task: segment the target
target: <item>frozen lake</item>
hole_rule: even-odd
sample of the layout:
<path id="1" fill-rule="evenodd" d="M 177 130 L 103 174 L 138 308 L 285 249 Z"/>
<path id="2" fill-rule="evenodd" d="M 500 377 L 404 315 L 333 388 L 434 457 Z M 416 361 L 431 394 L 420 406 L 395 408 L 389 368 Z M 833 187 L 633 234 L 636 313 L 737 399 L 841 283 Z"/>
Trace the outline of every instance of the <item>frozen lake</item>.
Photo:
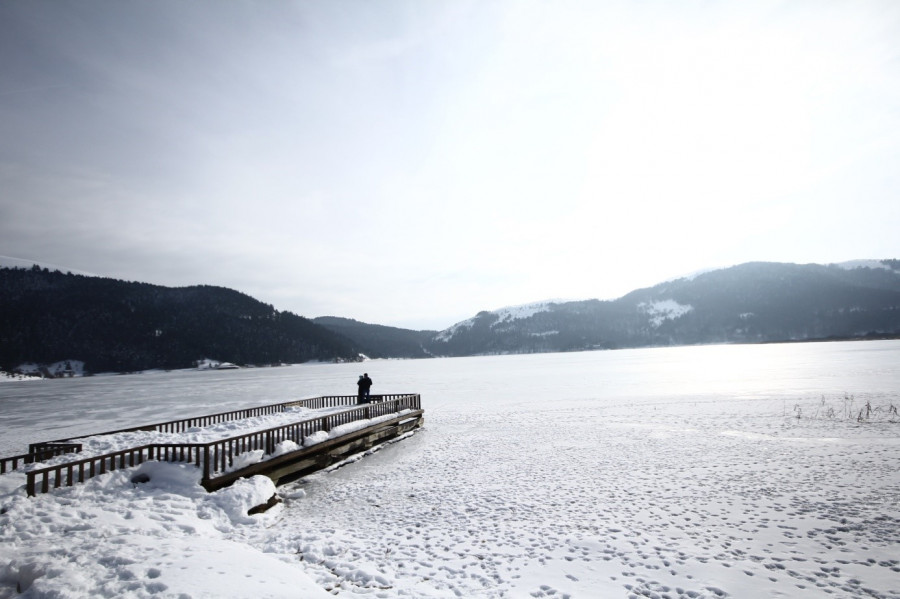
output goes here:
<path id="1" fill-rule="evenodd" d="M 297 366 L 240 371 L 182 372 L 0 384 L 2 455 L 20 452 L 30 442 L 319 395 L 354 393 L 356 378 L 366 370 L 374 380 L 373 393 L 421 392 L 427 423 L 421 432 L 335 471 L 317 474 L 278 490 L 287 501 L 266 526 L 232 530 L 230 537 L 302 569 L 321 587 L 345 596 L 412 597 L 900 597 L 900 419 L 890 409 L 900 406 L 900 341 L 693 347 Z M 855 419 L 869 404 L 869 422 Z"/>
<path id="2" fill-rule="evenodd" d="M 900 402 L 900 341 L 711 346 L 418 360 L 381 360 L 358 364 L 312 364 L 270 368 L 215 371 L 182 371 L 6 383 L 0 385 L 0 456 L 16 452 L 30 441 L 54 439 L 155 422 L 329 394 L 355 395 L 357 376 L 365 370 L 376 379 L 372 393 L 416 392 L 422 394 L 426 410 L 433 416 L 447 410 L 479 411 L 544 411 L 557 404 L 583 403 L 613 411 L 628 411 L 643 406 L 709 402 L 733 404 L 739 411 L 741 402 L 760 399 L 770 412 L 781 412 L 786 404 L 854 394 L 857 404 L 866 400 Z"/>

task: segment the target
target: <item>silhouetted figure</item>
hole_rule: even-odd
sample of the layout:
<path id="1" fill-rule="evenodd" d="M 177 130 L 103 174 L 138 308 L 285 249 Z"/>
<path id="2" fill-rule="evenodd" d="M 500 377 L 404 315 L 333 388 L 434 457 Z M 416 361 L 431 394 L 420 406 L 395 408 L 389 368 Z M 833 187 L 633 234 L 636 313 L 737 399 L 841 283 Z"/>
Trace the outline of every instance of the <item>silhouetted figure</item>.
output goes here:
<path id="1" fill-rule="evenodd" d="M 364 376 L 360 375 L 357 383 L 358 387 L 358 395 L 357 393 L 358 404 L 366 403 L 364 401 L 365 394 L 364 387 Z"/>
<path id="2" fill-rule="evenodd" d="M 360 379 L 358 384 L 359 386 L 361 398 L 361 403 L 370 403 L 370 389 L 373 383 L 372 380 L 366 372 Z"/>

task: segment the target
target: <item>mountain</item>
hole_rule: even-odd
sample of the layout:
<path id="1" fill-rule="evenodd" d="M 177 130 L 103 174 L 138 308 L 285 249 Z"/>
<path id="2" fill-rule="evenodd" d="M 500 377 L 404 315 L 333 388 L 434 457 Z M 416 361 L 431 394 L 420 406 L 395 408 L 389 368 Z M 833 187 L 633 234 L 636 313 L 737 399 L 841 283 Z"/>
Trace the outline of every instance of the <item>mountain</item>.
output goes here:
<path id="1" fill-rule="evenodd" d="M 872 260 L 833 265 L 754 262 L 700 273 L 634 291 L 616 300 L 550 301 L 480 313 L 443 331 L 413 331 L 330 316 L 310 320 L 272 307 L 234 290 L 207 286 L 173 288 L 50 271 L 46 268 L 0 268 L 0 370 L 10 370 L 24 362 L 50 363 L 83 360 L 88 371 L 132 371 L 153 368 L 184 368 L 205 357 L 241 364 L 268 364 L 314 360 L 355 361 L 361 353 L 374 358 L 406 358 L 565 351 L 677 345 L 900 337 L 900 260 Z"/>
<path id="2" fill-rule="evenodd" d="M 436 331 L 417 331 L 399 328 L 363 323 L 352 319 L 329 316 L 313 318 L 313 322 L 344 337 L 352 339 L 361 353 L 371 358 L 418 358 L 431 357 L 427 347 L 437 333 Z"/>
<path id="3" fill-rule="evenodd" d="M 30 269 L 0 268 L 0 370 L 10 371 L 24 362 L 47 364 L 63 360 L 79 360 L 89 372 L 124 372 L 158 368 L 185 368 L 206 357 L 234 363 L 263 365 L 321 360 L 355 360 L 359 352 L 353 342 L 304 318 L 288 312 L 281 312 L 242 293 L 221 287 L 203 286 L 172 288 L 142 283 L 63 273 L 35 266 Z"/>
<path id="4" fill-rule="evenodd" d="M 652 346 L 727 343 L 752 343 L 822 339 L 900 336 L 900 260 L 881 260 L 834 265 L 767 263 L 749 263 L 670 281 L 608 301 L 547 302 L 519 308 L 480 313 L 436 335 L 427 348 L 434 355 L 457 356 L 479 354 L 546 352 Z"/>

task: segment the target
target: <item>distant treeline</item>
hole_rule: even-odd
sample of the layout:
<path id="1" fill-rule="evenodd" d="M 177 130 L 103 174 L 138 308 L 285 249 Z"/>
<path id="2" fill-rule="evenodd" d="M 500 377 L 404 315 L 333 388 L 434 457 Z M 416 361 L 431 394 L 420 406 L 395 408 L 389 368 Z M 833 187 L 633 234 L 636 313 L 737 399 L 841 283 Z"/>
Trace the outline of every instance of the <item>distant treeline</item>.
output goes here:
<path id="1" fill-rule="evenodd" d="M 191 367 L 196 361 L 207 357 L 239 364 L 263 365 L 321 360 L 355 360 L 359 352 L 353 342 L 290 312 L 281 312 L 238 291 L 211 286 L 170 287 L 54 272 L 36 266 L 29 269 L 0 269 L 0 368 L 9 371 L 24 362 L 49 363 L 67 359 L 81 360 L 90 372 L 125 372 L 156 368 L 173 369 Z"/>

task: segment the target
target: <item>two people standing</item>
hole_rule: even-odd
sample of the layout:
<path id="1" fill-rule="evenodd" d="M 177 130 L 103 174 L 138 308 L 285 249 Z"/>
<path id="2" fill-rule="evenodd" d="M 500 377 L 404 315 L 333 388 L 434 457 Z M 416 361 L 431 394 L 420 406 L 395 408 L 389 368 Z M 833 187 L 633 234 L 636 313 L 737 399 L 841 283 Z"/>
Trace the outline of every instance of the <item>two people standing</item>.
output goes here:
<path id="1" fill-rule="evenodd" d="M 365 373 L 359 377 L 358 383 L 358 403 L 362 404 L 369 403 L 370 393 L 370 389 L 373 383 L 372 379 Z"/>

